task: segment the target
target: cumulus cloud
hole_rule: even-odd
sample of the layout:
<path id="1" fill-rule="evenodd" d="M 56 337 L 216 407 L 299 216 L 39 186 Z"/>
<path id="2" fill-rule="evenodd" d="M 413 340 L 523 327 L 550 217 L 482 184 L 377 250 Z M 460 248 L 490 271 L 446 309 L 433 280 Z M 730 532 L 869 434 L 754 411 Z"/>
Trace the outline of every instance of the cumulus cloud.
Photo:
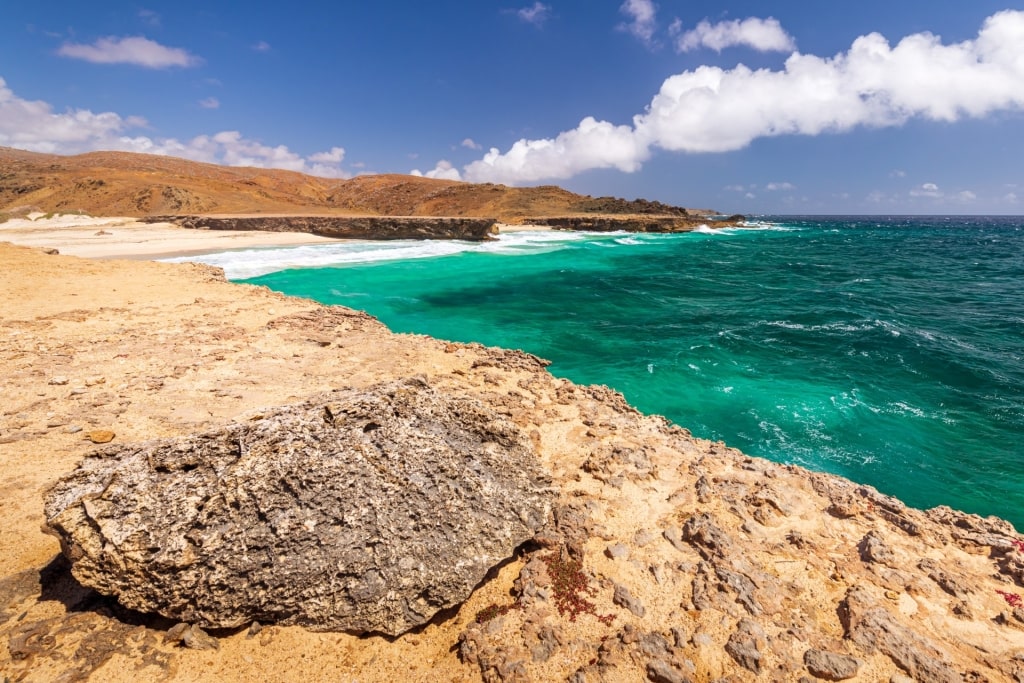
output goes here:
<path id="1" fill-rule="evenodd" d="M 6 86 L 6 82 L 0 77 L 0 145 L 41 152 L 56 153 L 66 148 L 78 151 L 96 149 L 89 144 L 95 140 L 112 140 L 126 128 L 145 125 L 145 120 L 138 118 L 123 118 L 117 114 L 109 112 L 97 114 L 87 110 L 69 110 L 60 114 L 53 113 L 51 106 L 46 102 L 25 100 L 18 97 Z"/>
<path id="2" fill-rule="evenodd" d="M 94 44 L 65 43 L 58 50 L 57 54 L 63 56 L 100 64 L 129 64 L 156 69 L 175 67 L 191 67 L 202 63 L 199 58 L 180 48 L 167 47 L 141 36 L 127 37 L 111 37 L 99 38 Z"/>
<path id="3" fill-rule="evenodd" d="M 894 178 L 902 178 L 906 177 L 906 173 L 904 170 L 896 169 L 889 173 L 889 177 Z"/>
<path id="4" fill-rule="evenodd" d="M 771 182 L 766 185 L 764 189 L 767 191 L 788 191 L 795 190 L 796 186 L 788 182 Z"/>
<path id="5" fill-rule="evenodd" d="M 695 29 L 680 34 L 676 40 L 676 49 L 680 52 L 687 52 L 701 48 L 709 48 L 718 52 L 730 47 L 743 46 L 762 52 L 774 51 L 787 52 L 795 49 L 795 41 L 782 27 L 778 20 L 770 17 L 766 19 L 752 18 L 727 21 L 712 24 L 706 20 L 699 23 Z M 673 24 L 677 33 L 681 27 L 677 24 Z"/>
<path id="6" fill-rule="evenodd" d="M 632 125 L 616 125 L 586 116 L 576 128 L 547 139 L 517 141 L 504 153 L 492 148 L 483 158 L 465 167 L 466 180 L 517 183 L 566 178 L 590 169 L 615 168 L 628 173 L 639 169 L 655 149 L 692 153 L 726 152 L 742 149 L 760 137 L 848 132 L 856 128 L 899 126 L 914 118 L 946 122 L 983 117 L 995 111 L 1024 109 L 1024 11 L 1006 10 L 987 18 L 976 39 L 948 45 L 929 32 L 910 35 L 893 45 L 877 32 L 856 39 L 848 51 L 829 58 L 793 53 L 781 70 L 702 66 L 667 78 L 644 112 L 633 117 Z"/>
<path id="7" fill-rule="evenodd" d="M 327 177 L 349 177 L 348 173 L 340 166 L 345 151 L 339 147 L 304 158 L 283 145 L 270 146 L 243 136 L 239 131 L 224 131 L 211 135 L 201 135 L 183 142 L 173 138 L 158 138 L 130 133 L 146 126 L 148 122 L 139 117 L 125 117 L 113 112 L 95 113 L 89 110 L 73 109 L 58 113 L 46 102 L 26 100 L 18 97 L 0 77 L 0 145 L 44 153 L 71 154 L 97 150 L 129 151 L 181 157 L 198 161 L 229 165 L 287 169 Z"/>
<path id="8" fill-rule="evenodd" d="M 914 197 L 921 197 L 938 198 L 943 196 L 943 194 L 935 183 L 928 182 L 910 190 L 909 194 Z"/>
<path id="9" fill-rule="evenodd" d="M 435 167 L 435 168 L 425 173 L 417 169 L 411 170 L 410 175 L 437 179 L 454 180 L 458 181 L 462 179 L 459 171 L 447 160 L 440 160 Z"/>
<path id="10" fill-rule="evenodd" d="M 576 129 L 559 134 L 555 139 L 528 140 L 520 139 L 505 154 L 492 147 L 483 158 L 465 167 L 465 178 L 473 182 L 492 182 L 512 184 L 523 182 L 531 182 L 547 178 L 567 178 L 587 170 L 599 168 L 614 168 L 626 172 L 635 172 L 649 156 L 649 148 L 633 128 L 596 120 L 592 117 L 585 117 Z"/>
<path id="11" fill-rule="evenodd" d="M 309 159 L 314 162 L 322 163 L 337 164 L 343 161 L 345 154 L 344 148 L 338 147 L 332 147 L 329 151 L 317 153 L 310 156 Z"/>
<path id="12" fill-rule="evenodd" d="M 465 138 L 461 143 L 460 142 L 461 146 L 469 149 L 478 150 L 482 149 L 482 146 L 474 141 L 472 138 Z"/>
<path id="13" fill-rule="evenodd" d="M 205 109 L 218 109 L 220 106 L 220 101 L 215 97 L 208 97 L 203 99 L 198 102 L 199 106 Z"/>
<path id="14" fill-rule="evenodd" d="M 259 52 L 268 52 L 272 49 L 270 44 L 262 40 L 252 45 L 252 50 Z"/>
<path id="15" fill-rule="evenodd" d="M 657 6 L 650 0 L 625 0 L 618 11 L 628 17 L 629 21 L 619 25 L 619 29 L 626 31 L 649 47 L 655 46 L 654 34 L 657 28 L 656 16 Z"/>
<path id="16" fill-rule="evenodd" d="M 514 12 L 521 20 L 539 27 L 543 25 L 550 17 L 552 9 L 550 6 L 538 1 L 531 6 L 518 9 Z"/>

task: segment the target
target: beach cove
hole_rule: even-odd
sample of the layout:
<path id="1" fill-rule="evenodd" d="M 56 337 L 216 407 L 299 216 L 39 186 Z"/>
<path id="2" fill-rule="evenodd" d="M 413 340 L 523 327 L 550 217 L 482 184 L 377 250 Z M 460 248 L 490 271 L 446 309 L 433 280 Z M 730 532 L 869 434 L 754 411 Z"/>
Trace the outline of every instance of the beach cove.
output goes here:
<path id="1" fill-rule="evenodd" d="M 2 320 L 3 418 L 0 447 L 3 476 L 0 543 L 0 669 L 28 681 L 91 677 L 96 680 L 524 680 L 673 678 L 694 680 L 857 676 L 857 680 L 959 680 L 964 673 L 999 680 L 1021 674 L 1024 622 L 1005 595 L 1018 595 L 1024 574 L 1020 538 L 1009 524 L 940 508 L 924 513 L 848 480 L 755 458 L 634 410 L 617 393 L 556 378 L 523 354 L 393 332 L 365 314 L 225 281 L 220 270 L 204 265 L 82 259 L 0 244 L 0 285 L 8 302 Z M 470 396 L 496 409 L 528 435 L 558 494 L 555 535 L 546 542 L 573 548 L 594 590 L 595 613 L 571 621 L 557 612 L 539 564 L 549 548 L 529 548 L 498 568 L 455 613 L 394 640 L 275 626 L 217 634 L 219 650 L 182 649 L 164 641 L 167 624 L 130 613 L 76 584 L 59 558 L 56 540 L 40 531 L 42 493 L 96 446 L 87 435 L 108 430 L 115 444 L 194 432 L 258 408 L 292 402 L 314 392 L 416 376 L 442 392 Z M 488 620 L 478 614 L 515 600 L 520 608 Z"/>

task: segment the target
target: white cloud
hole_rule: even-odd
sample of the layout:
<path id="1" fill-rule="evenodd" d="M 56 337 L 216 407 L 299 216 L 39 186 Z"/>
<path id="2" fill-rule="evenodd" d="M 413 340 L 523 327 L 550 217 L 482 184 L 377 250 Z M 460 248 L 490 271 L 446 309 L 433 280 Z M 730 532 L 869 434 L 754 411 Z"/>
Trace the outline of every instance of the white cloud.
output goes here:
<path id="1" fill-rule="evenodd" d="M 747 189 L 742 185 L 730 185 L 723 188 L 728 191 L 743 192 Z"/>
<path id="2" fill-rule="evenodd" d="M 778 20 L 770 17 L 766 19 L 752 17 L 747 19 L 726 21 L 713 24 L 706 20 L 699 23 L 696 28 L 679 35 L 676 41 L 676 49 L 680 52 L 687 52 L 704 47 L 720 52 L 728 47 L 743 46 L 765 52 L 772 51 L 787 52 L 795 49 L 795 41 L 782 27 Z"/>
<path id="3" fill-rule="evenodd" d="M 470 138 L 466 138 L 461 142 L 461 146 L 469 149 L 478 150 L 482 149 L 482 146 Z"/>
<path id="4" fill-rule="evenodd" d="M 625 14 L 630 20 L 626 23 L 620 24 L 618 28 L 628 32 L 649 47 L 655 46 L 654 35 L 657 28 L 656 15 L 657 6 L 650 0 L 625 0 L 619 9 L 620 13 Z"/>
<path id="5" fill-rule="evenodd" d="M 272 49 L 270 44 L 265 41 L 260 41 L 251 46 L 253 50 L 259 52 L 268 52 Z"/>
<path id="6" fill-rule="evenodd" d="M 461 180 L 461 176 L 458 170 L 454 168 L 452 164 L 446 160 L 440 160 L 437 164 L 434 169 L 424 173 L 417 169 L 411 170 L 410 175 L 437 179 L 456 180 Z"/>
<path id="7" fill-rule="evenodd" d="M 903 178 L 907 175 L 905 171 L 896 169 L 889 173 L 890 178 Z"/>
<path id="8" fill-rule="evenodd" d="M 156 69 L 172 67 L 188 67 L 198 65 L 202 60 L 183 49 L 164 46 L 141 36 L 117 38 L 113 36 L 99 39 L 91 45 L 74 43 L 65 43 L 57 50 L 59 55 L 101 64 L 129 64 Z"/>
<path id="9" fill-rule="evenodd" d="M 332 147 L 331 150 L 314 154 L 309 157 L 310 161 L 328 164 L 338 164 L 343 161 L 345 154 L 344 148 L 338 147 Z"/>
<path id="10" fill-rule="evenodd" d="M 748 192 L 745 194 L 745 198 L 749 199 L 753 199 L 757 198 L 755 194 L 751 192 Z"/>
<path id="11" fill-rule="evenodd" d="M 775 182 L 771 182 L 765 186 L 765 190 L 770 191 L 788 191 L 795 190 L 796 186 L 788 182 L 783 182 L 779 183 Z"/>
<path id="12" fill-rule="evenodd" d="M 923 184 L 919 187 L 911 189 L 909 193 L 912 197 L 918 197 L 939 198 L 943 196 L 943 193 L 935 183 L 929 183 L 931 182 Z"/>
<path id="13" fill-rule="evenodd" d="M 220 101 L 215 97 L 208 97 L 203 99 L 198 102 L 199 106 L 206 109 L 218 109 L 220 106 Z"/>
<path id="14" fill-rule="evenodd" d="M 962 201 L 967 202 L 971 202 L 977 200 L 977 195 L 973 192 L 969 190 L 965 190 L 958 193 L 957 198 Z"/>
<path id="15" fill-rule="evenodd" d="M 569 177 L 593 168 L 615 168 L 627 172 L 638 170 L 655 148 L 688 153 L 726 152 L 742 149 L 758 138 L 786 135 L 815 135 L 846 132 L 859 127 L 896 127 L 914 118 L 951 122 L 967 117 L 979 118 L 996 111 L 1024 109 L 1024 11 L 1005 10 L 988 17 L 975 40 L 947 45 L 930 33 L 909 35 L 894 46 L 876 32 L 856 39 L 848 51 L 829 58 L 793 53 L 782 70 L 751 69 L 741 64 L 732 69 L 704 66 L 669 77 L 643 113 L 633 117 L 632 125 L 616 125 L 586 116 L 576 128 L 548 139 L 520 140 L 503 153 L 494 148 L 464 169 L 467 180 L 518 183 Z"/>
<path id="16" fill-rule="evenodd" d="M 1010 192 L 1003 197 L 1004 201 L 1015 205 L 1018 201 L 1018 196 L 1016 193 Z"/>
<path id="17" fill-rule="evenodd" d="M 348 173 L 340 166 L 345 151 L 336 146 L 329 151 L 303 157 L 283 145 L 272 147 L 244 137 L 237 131 L 224 131 L 211 135 L 201 135 L 184 142 L 176 139 L 129 135 L 132 131 L 147 126 L 147 121 L 139 117 L 123 117 L 113 112 L 94 113 L 88 110 L 73 109 L 57 114 L 47 102 L 20 99 L 0 77 L 0 145 L 44 153 L 73 154 L 97 150 L 117 150 L 176 156 L 194 160 L 227 165 L 286 169 L 328 177 L 349 177 Z"/>
<path id="18" fill-rule="evenodd" d="M 539 27 L 543 25 L 550 16 L 552 7 L 541 2 L 535 2 L 532 6 L 519 9 L 514 13 L 523 21 Z"/>
<path id="19" fill-rule="evenodd" d="M 561 133 L 554 139 L 530 140 L 520 139 L 504 155 L 496 148 L 491 148 L 483 158 L 465 167 L 465 178 L 472 182 L 493 182 L 513 184 L 519 182 L 531 182 L 547 178 L 567 178 L 586 170 L 598 168 L 616 168 L 625 172 L 635 172 L 649 155 L 648 148 L 630 126 L 616 126 L 587 116 L 574 130 Z"/>

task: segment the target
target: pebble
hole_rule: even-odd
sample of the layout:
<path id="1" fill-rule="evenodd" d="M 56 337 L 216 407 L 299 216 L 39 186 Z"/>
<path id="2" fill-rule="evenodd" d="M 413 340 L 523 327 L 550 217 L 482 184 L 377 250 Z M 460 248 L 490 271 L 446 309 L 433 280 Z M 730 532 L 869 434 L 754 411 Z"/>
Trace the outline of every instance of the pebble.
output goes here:
<path id="1" fill-rule="evenodd" d="M 67 428 L 66 433 L 70 434 L 74 434 L 83 431 L 83 428 L 80 426 L 74 425 Z"/>
<path id="2" fill-rule="evenodd" d="M 628 557 L 629 551 L 627 547 L 621 543 L 618 543 L 607 546 L 604 552 L 607 557 L 614 559 L 619 559 Z"/>
<path id="3" fill-rule="evenodd" d="M 116 436 L 114 432 L 109 430 L 94 430 L 87 433 L 84 437 L 93 443 L 98 444 L 108 443 L 113 440 Z"/>
<path id="4" fill-rule="evenodd" d="M 62 376 L 56 376 L 51 378 L 48 382 L 49 385 L 60 386 L 69 384 L 69 378 Z"/>
<path id="5" fill-rule="evenodd" d="M 628 610 L 638 617 L 643 618 L 645 614 L 645 609 L 640 600 L 634 597 L 626 587 L 613 582 L 614 588 L 613 603 Z"/>

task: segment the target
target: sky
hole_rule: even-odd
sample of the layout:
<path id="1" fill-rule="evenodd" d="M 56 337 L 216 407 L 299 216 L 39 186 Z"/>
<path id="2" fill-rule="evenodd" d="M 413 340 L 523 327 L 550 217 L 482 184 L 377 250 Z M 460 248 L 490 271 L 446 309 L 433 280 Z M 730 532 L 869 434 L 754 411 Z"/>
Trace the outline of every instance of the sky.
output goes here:
<path id="1" fill-rule="evenodd" d="M 794 214 L 1024 214 L 1024 2 L 926 2 L 915 0 L 845 2 L 654 0 L 482 0 L 295 2 L 158 0 L 84 2 L 8 3 L 0 23 L 0 145 L 60 155 L 112 149 L 179 156 L 213 163 L 283 168 L 340 179 L 366 173 L 403 173 L 523 186 L 553 183 L 584 194 L 644 198 L 731 213 Z"/>

